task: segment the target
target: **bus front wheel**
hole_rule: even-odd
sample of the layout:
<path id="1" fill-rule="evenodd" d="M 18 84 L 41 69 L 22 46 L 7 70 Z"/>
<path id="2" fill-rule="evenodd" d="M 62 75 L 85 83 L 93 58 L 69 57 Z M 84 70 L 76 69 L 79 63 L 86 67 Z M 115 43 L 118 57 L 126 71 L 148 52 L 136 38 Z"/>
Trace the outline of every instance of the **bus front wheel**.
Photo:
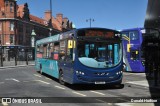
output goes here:
<path id="1" fill-rule="evenodd" d="M 63 76 L 63 72 L 64 71 L 60 70 L 59 75 L 59 80 L 60 84 L 64 85 L 65 84 Z"/>

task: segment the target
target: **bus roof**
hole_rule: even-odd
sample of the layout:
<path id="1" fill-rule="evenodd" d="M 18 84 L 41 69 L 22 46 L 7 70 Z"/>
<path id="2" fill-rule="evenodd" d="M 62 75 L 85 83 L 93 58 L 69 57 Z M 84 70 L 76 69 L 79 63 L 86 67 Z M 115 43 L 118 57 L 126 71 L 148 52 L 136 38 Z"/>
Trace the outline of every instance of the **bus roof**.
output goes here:
<path id="1" fill-rule="evenodd" d="M 121 30 L 121 32 L 126 31 L 130 31 L 139 30 L 144 29 L 142 27 L 139 27 L 135 28 L 125 29 Z"/>
<path id="2" fill-rule="evenodd" d="M 59 39 L 59 34 L 52 36 L 42 39 L 36 41 L 36 45 L 43 44 L 56 41 Z"/>
<path id="3" fill-rule="evenodd" d="M 88 27 L 86 28 L 80 28 L 76 30 L 80 30 L 91 29 L 95 29 L 108 30 L 118 32 L 120 32 L 118 30 L 105 28 L 95 27 L 90 27 L 92 28 Z"/>
<path id="4" fill-rule="evenodd" d="M 74 29 L 70 31 L 65 32 L 55 35 L 45 38 L 41 39 L 36 41 L 36 45 L 48 43 L 52 42 L 57 41 L 60 39 L 60 36 L 66 33 L 72 33 L 76 32 L 80 30 L 85 30 L 89 29 L 94 30 L 95 29 L 104 30 L 108 30 L 112 31 L 119 32 L 119 31 L 111 29 L 103 28 L 95 27 L 91 27 L 93 28 L 84 28 Z"/>

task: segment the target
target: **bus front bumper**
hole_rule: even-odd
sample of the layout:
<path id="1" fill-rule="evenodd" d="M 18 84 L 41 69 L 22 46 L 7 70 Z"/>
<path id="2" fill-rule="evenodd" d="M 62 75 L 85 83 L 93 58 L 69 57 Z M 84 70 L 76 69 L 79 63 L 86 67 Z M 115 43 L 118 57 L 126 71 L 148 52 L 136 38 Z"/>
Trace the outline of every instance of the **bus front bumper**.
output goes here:
<path id="1" fill-rule="evenodd" d="M 78 84 L 121 84 L 123 76 L 122 74 L 120 75 L 119 75 L 112 77 L 111 76 L 109 77 L 104 76 L 106 77 L 95 77 L 81 76 L 76 76 L 76 78 L 73 83 Z"/>

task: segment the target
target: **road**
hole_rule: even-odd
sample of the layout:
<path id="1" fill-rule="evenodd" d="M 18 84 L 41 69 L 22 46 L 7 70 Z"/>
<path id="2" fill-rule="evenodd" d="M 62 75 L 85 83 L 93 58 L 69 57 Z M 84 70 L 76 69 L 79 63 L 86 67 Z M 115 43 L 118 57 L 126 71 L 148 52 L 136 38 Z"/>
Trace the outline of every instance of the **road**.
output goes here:
<path id="1" fill-rule="evenodd" d="M 48 103 L 44 103 L 48 106 L 56 105 L 61 106 L 65 105 L 72 106 L 104 106 L 139 106 L 139 104 L 137 103 L 131 103 L 131 99 L 135 97 L 139 97 L 141 98 L 154 96 L 159 97 L 160 94 L 157 89 L 151 90 L 153 91 L 152 93 L 148 86 L 147 88 L 145 74 L 143 73 L 124 73 L 123 84 L 119 87 L 120 86 L 115 86 L 93 85 L 70 85 L 68 84 L 64 86 L 64 85 L 59 84 L 58 80 L 51 77 L 47 75 L 42 75 L 35 71 L 34 66 L 29 66 L 25 67 L 18 67 L 14 68 L 0 69 L 0 97 L 34 97 L 36 98 L 43 97 L 45 102 L 46 98 Z M 1 104 L 3 106 L 33 106 L 33 104 Z M 148 104 L 143 104 L 146 106 L 155 106 L 153 105 L 155 104 L 152 103 Z M 44 104 L 34 104 L 36 106 L 44 106 Z M 125 103 L 115 103 L 120 101 Z"/>

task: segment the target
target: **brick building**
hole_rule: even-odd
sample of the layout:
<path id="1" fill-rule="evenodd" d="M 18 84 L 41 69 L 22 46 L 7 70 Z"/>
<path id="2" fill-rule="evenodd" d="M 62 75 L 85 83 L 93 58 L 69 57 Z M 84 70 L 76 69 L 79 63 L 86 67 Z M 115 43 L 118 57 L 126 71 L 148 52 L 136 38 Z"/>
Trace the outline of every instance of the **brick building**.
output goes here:
<path id="1" fill-rule="evenodd" d="M 17 4 L 16 0 L 0 0 L 0 46 L 1 44 L 0 48 L 4 47 L 2 48 L 4 49 L 0 51 L 0 54 L 4 53 L 8 56 L 6 57 L 10 57 L 11 54 L 13 54 L 14 50 L 12 50 L 13 48 L 26 47 L 31 47 L 31 34 L 33 30 L 36 34 L 35 38 L 36 40 L 47 37 L 50 34 L 55 34 L 72 29 L 72 22 L 70 22 L 68 18 L 62 16 L 64 15 L 60 13 L 56 14 L 56 18 L 52 16 L 52 22 L 51 19 L 51 12 L 49 11 L 45 11 L 44 14 L 44 18 L 40 18 L 31 14 L 30 14 L 29 10 L 28 5 L 27 3 L 21 5 L 17 5 Z M 52 29 L 51 27 L 52 25 Z"/>
<path id="2" fill-rule="evenodd" d="M 52 32 L 52 34 L 52 35 L 64 31 L 72 29 L 72 22 L 69 21 L 67 17 L 63 18 L 63 14 L 58 14 L 57 13 L 56 18 L 52 16 L 52 27 L 53 25 L 52 31 L 50 29 L 49 22 L 51 13 L 50 11 L 46 11 L 44 14 L 44 18 L 40 18 L 31 14 L 30 14 L 28 6 L 28 4 L 26 3 L 22 5 L 17 5 L 16 1 L 14 0 L 0 0 L 0 37 L 1 45 L 5 46 L 16 45 L 30 46 L 31 42 L 30 43 L 31 35 L 32 30 L 34 30 L 36 34 L 36 39 L 40 39 L 49 36 L 50 31 Z"/>

